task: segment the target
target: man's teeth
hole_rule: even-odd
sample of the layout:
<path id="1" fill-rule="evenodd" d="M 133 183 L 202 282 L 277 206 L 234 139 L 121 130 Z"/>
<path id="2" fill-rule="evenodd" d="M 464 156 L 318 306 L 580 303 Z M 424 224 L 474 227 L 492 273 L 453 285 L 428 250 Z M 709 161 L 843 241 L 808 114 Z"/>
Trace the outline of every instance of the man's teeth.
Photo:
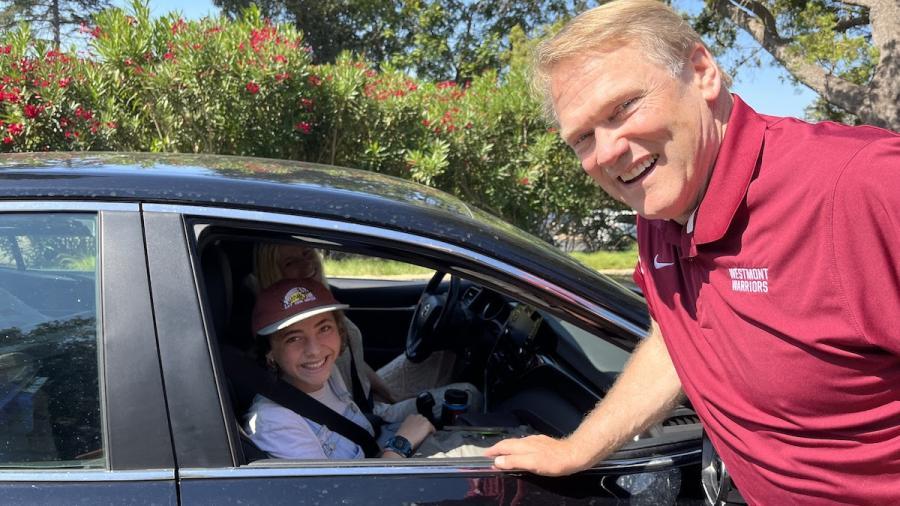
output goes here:
<path id="1" fill-rule="evenodd" d="M 621 175 L 620 178 L 623 182 L 627 183 L 637 178 L 641 175 L 658 160 L 658 155 L 654 155 L 646 160 L 642 163 L 636 166 L 629 171 Z"/>
<path id="2" fill-rule="evenodd" d="M 323 359 L 317 362 L 310 362 L 302 364 L 302 368 L 303 367 L 307 369 L 316 369 L 321 368 L 325 363 L 326 361 L 327 360 Z"/>

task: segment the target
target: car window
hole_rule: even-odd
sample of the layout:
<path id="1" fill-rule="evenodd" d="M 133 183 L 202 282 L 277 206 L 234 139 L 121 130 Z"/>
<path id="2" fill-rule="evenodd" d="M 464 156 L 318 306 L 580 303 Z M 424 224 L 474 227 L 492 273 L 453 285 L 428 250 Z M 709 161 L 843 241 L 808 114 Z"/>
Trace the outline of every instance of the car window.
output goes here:
<path id="1" fill-rule="evenodd" d="M 434 274 L 434 270 L 403 262 L 364 255 L 341 252 L 322 250 L 325 274 L 330 278 L 347 278 L 392 280 L 396 281 L 430 279 Z"/>
<path id="2" fill-rule="evenodd" d="M 105 463 L 102 439 L 98 359 L 97 216 L 92 214 L 0 214 L 0 467 L 104 467 Z"/>
<path id="3" fill-rule="evenodd" d="M 609 342 L 566 321 L 554 318 L 562 328 L 565 333 L 574 341 L 597 370 L 617 376 L 621 373 L 630 356 L 629 352 L 622 349 Z"/>

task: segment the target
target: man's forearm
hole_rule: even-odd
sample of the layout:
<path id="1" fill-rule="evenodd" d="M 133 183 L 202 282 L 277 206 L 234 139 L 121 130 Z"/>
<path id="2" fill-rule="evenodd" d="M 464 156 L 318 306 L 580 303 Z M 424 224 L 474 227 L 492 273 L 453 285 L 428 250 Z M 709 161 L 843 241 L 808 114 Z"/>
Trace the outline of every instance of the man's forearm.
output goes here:
<path id="1" fill-rule="evenodd" d="M 681 396 L 681 384 L 658 328 L 654 322 L 650 334 L 638 347 L 615 383 L 603 400 L 588 415 L 576 431 L 567 438 L 574 443 L 573 447 L 585 452 L 583 459 L 595 464 L 664 417 L 675 405 Z"/>

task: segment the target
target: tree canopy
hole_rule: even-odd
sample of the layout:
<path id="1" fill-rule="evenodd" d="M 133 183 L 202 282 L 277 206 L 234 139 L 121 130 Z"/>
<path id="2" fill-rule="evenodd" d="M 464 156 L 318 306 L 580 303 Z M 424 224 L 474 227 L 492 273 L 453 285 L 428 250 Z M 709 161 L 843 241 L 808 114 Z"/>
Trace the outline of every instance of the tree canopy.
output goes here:
<path id="1" fill-rule="evenodd" d="M 814 108 L 814 113 L 851 122 L 856 118 L 861 122 L 900 131 L 900 0 L 705 0 L 705 9 L 694 19 L 695 27 L 713 41 L 714 49 L 725 50 L 733 48 L 737 29 L 745 31 L 790 72 L 793 78 L 817 92 L 821 98 Z"/>
<path id="2" fill-rule="evenodd" d="M 249 5 L 256 4 L 264 15 L 277 21 L 291 22 L 302 31 L 317 63 L 332 63 L 342 51 L 350 51 L 378 64 L 389 62 L 394 67 L 409 71 L 420 77 L 436 80 L 466 80 L 487 70 L 495 70 L 503 66 L 503 56 L 510 46 L 508 36 L 516 25 L 530 35 L 538 28 L 583 9 L 588 5 L 588 0 L 499 0 L 495 1 L 437 0 L 213 0 L 229 17 L 236 18 Z"/>
<path id="3" fill-rule="evenodd" d="M 0 29 L 9 30 L 18 23 L 27 22 L 35 32 L 46 32 L 50 34 L 56 48 L 60 47 L 63 34 L 71 31 L 83 24 L 89 22 L 92 14 L 110 6 L 109 0 L 7 0 L 0 2 Z"/>

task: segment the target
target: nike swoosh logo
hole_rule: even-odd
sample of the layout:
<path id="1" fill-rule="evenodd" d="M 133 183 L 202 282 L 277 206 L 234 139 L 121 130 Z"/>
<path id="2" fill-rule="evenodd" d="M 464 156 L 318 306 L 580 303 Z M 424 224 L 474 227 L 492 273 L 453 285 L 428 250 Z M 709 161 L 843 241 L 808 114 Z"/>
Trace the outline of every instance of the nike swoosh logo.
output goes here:
<path id="1" fill-rule="evenodd" d="M 660 262 L 658 259 L 658 253 L 654 258 L 654 267 L 655 269 L 659 269 L 667 267 L 674 265 L 674 262 Z"/>

